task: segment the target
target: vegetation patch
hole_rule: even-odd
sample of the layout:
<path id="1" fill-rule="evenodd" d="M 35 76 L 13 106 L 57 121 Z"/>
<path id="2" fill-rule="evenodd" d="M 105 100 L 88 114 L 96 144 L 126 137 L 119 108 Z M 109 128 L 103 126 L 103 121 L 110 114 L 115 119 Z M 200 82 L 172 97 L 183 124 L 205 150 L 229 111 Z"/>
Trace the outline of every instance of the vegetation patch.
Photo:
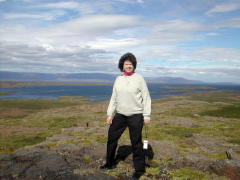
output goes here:
<path id="1" fill-rule="evenodd" d="M 164 159 L 155 159 L 147 161 L 151 166 L 144 177 L 152 179 L 161 179 L 164 174 L 163 169 L 167 169 L 167 177 L 171 171 L 171 179 L 201 179 L 226 180 L 226 178 L 189 168 L 185 168 L 173 170 L 177 163 L 173 161 L 173 156 L 179 156 L 176 152 L 183 156 L 189 153 L 193 153 L 216 159 L 226 159 L 226 155 L 221 150 L 212 152 L 207 146 L 227 146 L 231 147 L 240 144 L 240 132 L 239 111 L 240 105 L 236 98 L 240 98 L 239 94 L 231 92 L 217 92 L 192 93 L 153 101 L 153 106 L 152 121 L 148 126 L 148 140 L 163 141 L 155 146 L 168 145 L 169 150 L 163 151 Z M 37 144 L 43 141 L 48 137 L 62 132 L 67 138 L 60 136 L 56 136 L 58 140 L 49 141 L 45 144 L 50 147 L 55 147 L 64 144 L 76 144 L 80 146 L 91 146 L 100 143 L 107 143 L 107 138 L 106 113 L 107 101 L 91 103 L 74 97 L 62 97 L 57 100 L 0 100 L 0 124 L 1 130 L 8 128 L 8 136 L 3 133 L 0 136 L 0 153 L 10 153 L 25 146 Z M 128 160 L 119 163 L 117 168 L 113 171 L 105 171 L 110 175 L 118 178 L 131 176 L 133 169 Z M 125 145 L 130 144 L 129 132 L 127 128 L 119 140 L 119 145 Z M 86 163 L 92 163 L 94 160 L 86 155 L 80 158 Z M 153 150 L 157 158 L 163 157 L 158 148 Z M 205 140 L 201 141 L 201 137 L 208 137 L 212 142 L 205 144 Z M 87 170 L 76 170 L 76 173 L 91 173 Z M 15 132 L 13 128 L 19 128 L 23 129 Z M 203 144 L 205 148 L 199 148 Z M 143 128 L 143 138 L 145 133 Z"/>
<path id="2" fill-rule="evenodd" d="M 240 90 L 218 90 L 216 91 L 206 92 L 188 93 L 187 93 L 181 96 L 184 96 L 190 99 L 200 101 L 205 101 L 211 103 L 218 102 L 233 103 L 233 102 L 237 103 L 239 102 L 239 98 L 234 98 L 240 95 Z"/>
<path id="3" fill-rule="evenodd" d="M 96 139 L 97 142 L 100 143 L 106 143 L 107 141 L 107 137 L 104 135 L 98 135 Z"/>
<path id="4" fill-rule="evenodd" d="M 201 90 L 199 89 L 204 90 L 211 90 L 216 89 L 216 88 L 205 86 L 164 86 L 160 88 L 171 89 L 182 90 L 180 89 L 187 90 Z"/>
<path id="5" fill-rule="evenodd" d="M 80 139 L 80 143 L 77 144 L 90 144 L 101 143 L 105 143 L 107 142 L 107 138 L 106 135 L 97 133 L 88 133 L 78 132 L 74 132 L 76 133 L 71 133 L 68 135 L 73 136 L 74 136 Z"/>
<path id="6" fill-rule="evenodd" d="M 0 125 L 11 126 L 18 126 L 22 124 L 21 120 L 17 119 L 1 119 L 0 121 Z"/>
<path id="7" fill-rule="evenodd" d="M 214 174 L 209 174 L 211 173 L 201 171 L 188 168 L 180 168 L 182 169 L 178 169 L 172 172 L 170 176 L 175 180 L 193 180 L 191 179 L 198 180 L 210 180 L 208 179 L 215 180 L 230 180 L 227 178 L 222 176 L 218 176 Z"/>
<path id="8" fill-rule="evenodd" d="M 25 135 L 18 136 L 14 136 L 0 137 L 0 153 L 11 153 L 15 151 L 16 149 L 24 147 L 30 145 L 37 144 L 45 140 L 46 136 L 46 134 L 42 134 L 41 133 L 37 134 Z"/>
<path id="9" fill-rule="evenodd" d="M 151 167 L 149 168 L 148 169 L 147 167 L 146 172 L 153 175 L 157 175 L 161 173 L 159 172 L 161 172 L 159 168 L 155 168 Z"/>
<path id="10" fill-rule="evenodd" d="M 221 117 L 228 118 L 240 118 L 240 104 L 232 104 L 234 105 L 225 106 L 215 110 L 212 110 L 201 112 L 200 115 L 209 116 Z"/>
<path id="11" fill-rule="evenodd" d="M 36 119 L 33 121 L 28 123 L 26 126 L 31 127 L 48 127 L 50 129 L 55 129 L 68 128 L 77 126 L 77 121 L 78 119 L 74 117 L 67 118 L 55 117 L 47 117 L 49 118 L 44 118 Z"/>
<path id="12" fill-rule="evenodd" d="M 69 101 L 59 100 L 41 99 L 32 100 L 31 98 L 30 100 L 26 99 L 22 100 L 23 99 L 19 99 L 15 100 L 1 100 L 0 107 L 1 109 L 14 108 L 18 108 L 28 110 L 33 110 L 37 111 L 45 109 L 57 108 L 71 106 L 78 105 L 82 103 L 80 102 Z"/>
<path id="13" fill-rule="evenodd" d="M 212 158 L 218 160 L 224 160 L 228 159 L 225 153 L 213 154 L 202 153 L 204 154 L 201 154 L 210 158 Z"/>
<path id="14" fill-rule="evenodd" d="M 152 130 L 150 131 L 148 131 L 148 133 L 149 139 L 156 140 L 160 140 L 167 139 L 167 138 L 169 135 L 165 133 L 164 129 L 162 127 L 158 127 L 158 125 L 148 125 L 149 128 L 147 128 Z"/>
<path id="15" fill-rule="evenodd" d="M 107 174 L 114 177 L 119 177 L 121 174 L 119 172 L 115 171 L 107 171 Z"/>
<path id="16" fill-rule="evenodd" d="M 82 160 L 86 163 L 90 163 L 94 160 L 92 158 L 88 157 L 83 157 Z"/>
<path id="17" fill-rule="evenodd" d="M 170 129 L 164 130 L 167 134 L 168 134 L 181 138 L 187 138 L 192 137 L 193 133 L 199 132 L 200 131 L 194 128 L 189 128 L 179 127 L 175 127 Z"/>
<path id="18" fill-rule="evenodd" d="M 232 138 L 231 138 L 228 140 L 227 141 L 234 144 L 239 144 L 240 146 L 240 142 L 239 135 L 238 137 Z"/>
<path id="19" fill-rule="evenodd" d="M 0 96 L 3 95 L 10 95 L 16 93 L 18 91 L 9 91 L 7 92 L 0 92 Z"/>

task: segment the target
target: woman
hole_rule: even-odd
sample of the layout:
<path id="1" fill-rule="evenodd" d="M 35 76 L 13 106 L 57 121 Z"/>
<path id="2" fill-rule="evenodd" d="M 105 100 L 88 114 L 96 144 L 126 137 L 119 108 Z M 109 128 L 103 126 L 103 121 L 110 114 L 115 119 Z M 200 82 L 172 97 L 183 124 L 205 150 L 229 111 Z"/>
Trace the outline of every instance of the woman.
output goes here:
<path id="1" fill-rule="evenodd" d="M 116 167 L 115 159 L 115 155 L 118 141 L 124 131 L 128 126 L 132 146 L 133 156 L 133 160 L 135 171 L 132 177 L 137 179 L 144 174 L 145 170 L 145 157 L 143 149 L 142 137 L 142 133 L 143 123 L 150 123 L 151 105 L 151 100 L 147 86 L 145 81 L 143 77 L 135 72 L 136 67 L 137 63 L 135 56 L 131 53 L 126 53 L 120 58 L 119 63 L 119 68 L 123 74 L 117 77 L 115 81 L 113 86 L 113 90 L 110 102 L 107 111 L 107 124 L 110 125 L 108 132 L 107 151 L 106 160 L 106 164 L 100 167 L 102 169 L 112 169 Z M 116 110 L 116 114 L 114 114 Z"/>

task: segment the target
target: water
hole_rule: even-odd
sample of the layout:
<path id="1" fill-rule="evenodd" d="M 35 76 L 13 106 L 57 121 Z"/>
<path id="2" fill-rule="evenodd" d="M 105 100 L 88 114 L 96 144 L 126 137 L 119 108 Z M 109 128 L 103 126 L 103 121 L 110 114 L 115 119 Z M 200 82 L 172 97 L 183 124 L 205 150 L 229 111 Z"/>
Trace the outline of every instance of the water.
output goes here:
<path id="1" fill-rule="evenodd" d="M 18 88 L 0 88 L 0 92 L 17 91 L 9 95 L 0 95 L 0 99 L 57 99 L 61 96 L 86 96 L 89 100 L 94 102 L 99 101 L 107 100 L 111 97 L 112 89 L 112 85 L 87 85 L 83 86 L 71 85 L 57 85 L 53 86 L 34 86 Z M 193 92 L 210 91 L 213 89 L 194 89 L 182 90 L 178 91 L 174 88 L 188 86 L 194 87 L 195 86 L 203 87 L 204 86 L 215 88 L 218 90 L 240 90 L 240 85 L 183 85 L 178 85 L 156 84 L 148 84 L 149 91 L 152 99 L 156 99 L 165 97 L 167 95 L 174 95 L 189 92 Z M 163 88 L 166 86 L 174 87 L 172 88 Z"/>

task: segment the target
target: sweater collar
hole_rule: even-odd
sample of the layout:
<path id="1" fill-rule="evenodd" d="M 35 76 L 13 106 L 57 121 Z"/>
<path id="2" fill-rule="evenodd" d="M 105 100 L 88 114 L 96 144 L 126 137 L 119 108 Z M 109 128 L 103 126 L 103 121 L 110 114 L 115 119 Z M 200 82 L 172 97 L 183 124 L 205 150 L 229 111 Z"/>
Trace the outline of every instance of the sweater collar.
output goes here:
<path id="1" fill-rule="evenodd" d="M 135 73 L 133 72 L 124 72 L 123 75 L 127 76 L 131 76 Z"/>

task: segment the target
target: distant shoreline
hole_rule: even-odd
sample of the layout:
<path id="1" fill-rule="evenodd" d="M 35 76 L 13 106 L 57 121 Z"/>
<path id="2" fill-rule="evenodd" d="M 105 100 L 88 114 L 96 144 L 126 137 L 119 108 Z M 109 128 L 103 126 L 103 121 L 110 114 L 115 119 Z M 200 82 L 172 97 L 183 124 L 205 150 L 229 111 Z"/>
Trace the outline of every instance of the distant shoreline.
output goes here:
<path id="1" fill-rule="evenodd" d="M 58 85 L 75 85 L 79 86 L 94 85 L 112 85 L 112 83 L 106 83 L 98 82 L 100 83 L 83 82 L 24 82 L 8 81 L 0 81 L 0 88 L 17 88 L 33 86 L 49 86 L 53 85 L 51 86 Z"/>
<path id="2" fill-rule="evenodd" d="M 90 101 L 95 102 L 105 100 L 110 98 L 112 90 L 112 83 L 103 83 L 71 82 L 18 82 L 10 81 L 12 82 L 4 81 L 0 81 L 0 99 L 57 99 L 61 96 L 82 96 L 87 97 Z M 151 99 L 156 99 L 163 98 L 169 95 L 174 95 L 190 93 L 195 92 L 216 91 L 221 90 L 240 90 L 240 86 L 220 86 L 208 85 L 210 86 L 200 84 L 198 85 L 174 85 L 160 84 L 150 83 L 148 87 L 151 95 Z"/>
<path id="3" fill-rule="evenodd" d="M 193 86 L 190 85 L 186 86 L 176 86 L 178 87 L 174 86 L 166 86 L 160 87 L 166 89 L 181 90 L 190 90 L 199 89 L 208 90 L 212 90 L 216 89 L 216 88 L 205 86 L 200 86 L 202 85 L 198 86 Z"/>

